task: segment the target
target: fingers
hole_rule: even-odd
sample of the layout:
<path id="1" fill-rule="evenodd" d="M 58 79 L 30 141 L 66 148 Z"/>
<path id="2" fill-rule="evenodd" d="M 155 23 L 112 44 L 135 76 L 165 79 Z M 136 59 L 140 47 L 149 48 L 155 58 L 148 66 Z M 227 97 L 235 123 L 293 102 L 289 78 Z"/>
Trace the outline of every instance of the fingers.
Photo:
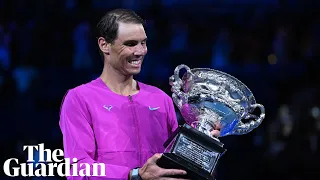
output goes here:
<path id="1" fill-rule="evenodd" d="M 158 166 L 156 164 L 157 160 L 161 158 L 162 154 L 156 153 L 158 154 L 154 154 L 150 159 L 151 162 L 154 162 L 158 169 L 159 167 L 158 171 L 161 177 L 162 176 L 166 176 L 181 175 L 186 175 L 187 173 L 186 171 L 178 169 L 168 169 L 162 168 Z"/>
<path id="2" fill-rule="evenodd" d="M 162 176 L 167 176 L 182 175 L 186 175 L 187 173 L 186 171 L 178 169 L 165 169 L 161 168 L 160 172 Z"/>
<path id="3" fill-rule="evenodd" d="M 179 177 L 175 178 L 169 178 L 169 177 L 178 175 L 186 175 L 187 173 L 186 171 L 178 169 L 166 169 L 158 166 L 156 162 L 161 158 L 162 154 L 158 153 L 157 153 L 147 160 L 146 164 L 139 170 L 140 175 L 142 178 L 143 179 L 153 179 L 155 178 L 159 180 L 179 180 L 179 179 Z M 182 179 L 180 179 L 180 180 L 184 180 Z"/>
<path id="4" fill-rule="evenodd" d="M 214 129 L 212 129 L 211 134 L 215 137 L 219 137 L 220 136 L 221 124 L 219 123 L 215 123 L 214 125 Z"/>
<path id="5" fill-rule="evenodd" d="M 158 153 L 154 154 L 149 160 L 150 162 L 154 163 L 158 162 L 156 161 L 161 158 L 162 154 Z"/>
<path id="6" fill-rule="evenodd" d="M 220 130 L 221 128 L 221 124 L 219 123 L 215 123 L 215 128 L 213 129 Z"/>
<path id="7" fill-rule="evenodd" d="M 220 131 L 218 130 L 212 130 L 211 133 L 214 137 L 219 137 L 220 135 Z"/>
<path id="8" fill-rule="evenodd" d="M 160 180 L 190 180 L 190 179 L 176 178 L 160 178 Z"/>

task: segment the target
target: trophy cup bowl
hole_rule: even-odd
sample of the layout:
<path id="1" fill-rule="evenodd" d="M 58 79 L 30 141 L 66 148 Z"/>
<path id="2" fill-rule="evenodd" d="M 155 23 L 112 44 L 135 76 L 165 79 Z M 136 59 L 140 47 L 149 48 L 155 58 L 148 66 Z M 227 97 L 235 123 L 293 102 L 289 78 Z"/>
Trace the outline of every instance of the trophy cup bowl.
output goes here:
<path id="1" fill-rule="evenodd" d="M 219 158 L 226 150 L 218 138 L 230 135 L 241 135 L 249 133 L 260 125 L 265 117 L 265 110 L 263 105 L 257 103 L 252 93 L 246 85 L 234 77 L 226 73 L 217 70 L 205 68 L 199 68 L 191 69 L 187 66 L 183 64 L 175 67 L 174 74 L 168 79 L 172 88 L 172 97 L 173 101 L 179 110 L 186 123 L 178 128 L 167 141 L 164 145 L 167 151 L 162 156 L 157 163 L 160 167 L 167 168 L 183 169 L 187 171 L 188 175 L 183 177 L 194 179 L 213 179 L 213 173 Z M 210 132 L 215 129 L 220 131 L 220 137 L 213 137 Z M 260 108 L 260 115 L 256 115 L 252 114 L 256 108 Z M 180 78 L 179 74 L 182 68 L 187 72 Z M 249 120 L 245 123 L 241 120 Z"/>

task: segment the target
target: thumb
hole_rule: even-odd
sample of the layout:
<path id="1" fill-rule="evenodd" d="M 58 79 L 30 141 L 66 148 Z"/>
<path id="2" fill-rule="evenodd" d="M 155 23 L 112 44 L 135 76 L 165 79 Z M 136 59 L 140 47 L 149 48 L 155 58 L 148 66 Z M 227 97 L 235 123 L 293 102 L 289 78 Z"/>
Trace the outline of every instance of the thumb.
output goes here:
<path id="1" fill-rule="evenodd" d="M 149 159 L 153 162 L 157 162 L 157 160 L 161 158 L 162 154 L 158 153 L 155 154 Z"/>
<path id="2" fill-rule="evenodd" d="M 216 130 L 212 130 L 211 133 L 214 137 L 219 137 L 220 135 L 220 131 Z"/>

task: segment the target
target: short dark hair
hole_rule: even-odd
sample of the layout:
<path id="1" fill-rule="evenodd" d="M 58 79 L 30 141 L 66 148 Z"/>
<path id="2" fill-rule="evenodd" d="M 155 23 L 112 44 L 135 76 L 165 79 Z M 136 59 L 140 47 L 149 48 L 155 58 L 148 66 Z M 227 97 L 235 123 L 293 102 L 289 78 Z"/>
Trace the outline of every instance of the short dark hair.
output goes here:
<path id="1" fill-rule="evenodd" d="M 118 35 L 118 32 L 119 22 L 128 23 L 143 24 L 141 25 L 145 26 L 145 21 L 133 11 L 128 9 L 116 9 L 106 13 L 100 20 L 97 25 L 97 38 L 101 37 L 105 38 L 106 42 L 110 43 L 114 43 L 114 42 Z"/>

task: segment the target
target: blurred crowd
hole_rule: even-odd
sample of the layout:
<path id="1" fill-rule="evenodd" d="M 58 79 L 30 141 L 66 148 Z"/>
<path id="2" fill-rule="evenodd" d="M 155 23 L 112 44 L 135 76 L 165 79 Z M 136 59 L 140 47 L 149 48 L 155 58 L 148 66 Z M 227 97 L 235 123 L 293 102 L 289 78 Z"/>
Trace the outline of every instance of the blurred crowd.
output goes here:
<path id="1" fill-rule="evenodd" d="M 233 136 L 221 138 L 228 150 L 219 163 L 217 174 L 219 180 L 236 179 L 319 179 L 320 174 L 316 168 L 320 166 L 319 143 L 320 122 L 319 59 L 320 22 L 317 16 L 317 4 L 304 1 L 284 1 L 276 0 L 262 1 L 242 0 L 214 1 L 203 0 L 195 1 L 169 0 L 123 0 L 115 1 L 96 0 L 88 1 L 66 0 L 27 1 L 19 0 L 0 0 L 0 94 L 1 144 L 5 152 L 1 156 L 3 160 L 13 157 L 25 158 L 25 154 L 22 150 L 22 144 L 44 143 L 47 148 L 62 149 L 62 136 L 58 125 L 61 100 L 68 89 L 89 81 L 99 76 L 103 66 L 97 45 L 95 26 L 101 16 L 109 10 L 120 7 L 133 9 L 147 21 L 146 30 L 148 38 L 148 54 L 144 61 L 141 74 L 137 76 L 138 80 L 158 87 L 170 94 L 168 79 L 177 65 L 185 64 L 192 68 L 203 67 L 218 69 L 236 76 L 252 90 L 258 102 L 266 107 L 266 118 L 262 125 L 250 134 L 242 136 Z M 177 114 L 181 124 L 183 121 L 177 109 Z"/>

